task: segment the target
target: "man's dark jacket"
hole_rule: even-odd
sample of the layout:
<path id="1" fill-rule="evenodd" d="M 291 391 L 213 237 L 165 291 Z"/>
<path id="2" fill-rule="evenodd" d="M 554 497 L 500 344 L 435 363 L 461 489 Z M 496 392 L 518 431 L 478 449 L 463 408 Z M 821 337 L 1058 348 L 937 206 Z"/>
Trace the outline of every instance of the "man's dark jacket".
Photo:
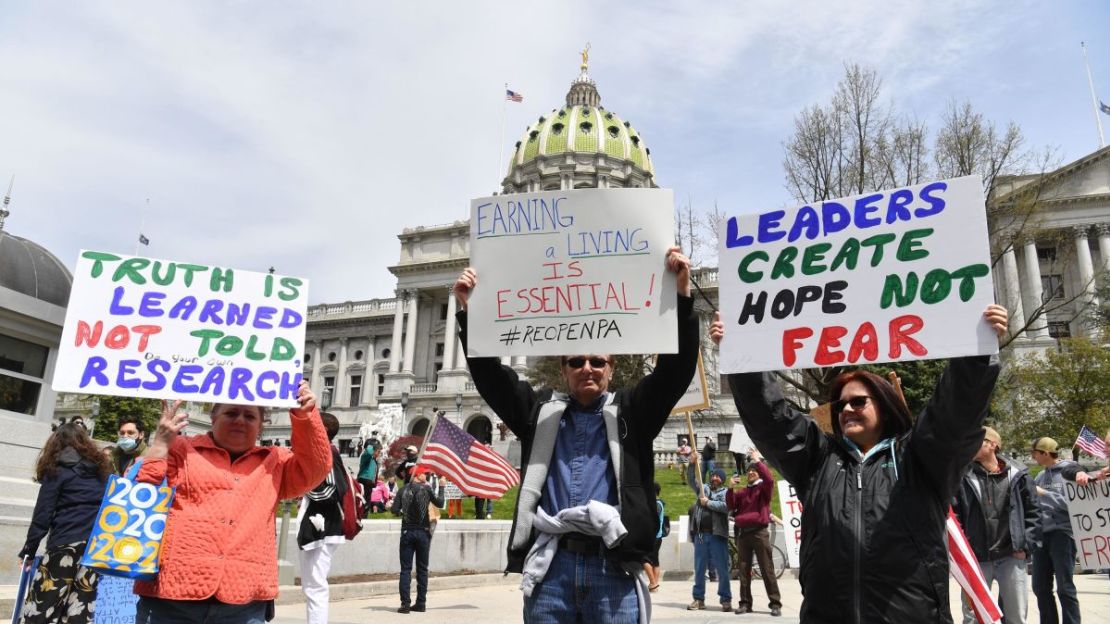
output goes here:
<path id="1" fill-rule="evenodd" d="M 614 402 L 618 405 L 622 474 L 617 475 L 620 494 L 620 518 L 629 533 L 613 551 L 618 559 L 638 568 L 653 549 L 658 523 L 654 492 L 654 440 L 664 425 L 672 409 L 688 387 L 696 369 L 698 346 L 698 322 L 691 297 L 677 296 L 678 354 L 660 355 L 653 372 L 645 377 L 631 390 L 616 390 Z M 468 366 L 473 380 L 482 398 L 522 442 L 522 484 L 526 477 L 534 440 L 537 419 L 541 405 L 551 399 L 553 392 L 550 388 L 536 390 L 526 381 L 521 380 L 511 368 L 501 365 L 498 358 L 468 358 Z M 507 572 L 521 572 L 524 559 L 536 537 L 534 531 L 523 548 L 514 549 L 510 538 Z M 461 310 L 458 315 L 462 345 L 466 347 L 466 312 Z M 515 536 L 521 503 L 519 497 L 511 534 Z"/>
<path id="2" fill-rule="evenodd" d="M 773 373 L 730 374 L 728 381 L 745 427 L 759 450 L 795 488 L 803 505 L 799 579 L 804 596 L 800 621 L 856 624 L 884 622 L 911 623 L 950 623 L 946 537 L 946 513 L 966 467 L 980 447 L 983 437 L 982 425 L 998 372 L 997 364 L 985 356 L 952 359 L 913 428 L 896 440 L 892 447 L 869 456 L 862 464 L 851 447 L 823 432 L 811 418 L 789 407 Z"/>
<path id="3" fill-rule="evenodd" d="M 998 559 L 1004 556 L 1012 556 L 1014 551 L 1024 551 L 1028 557 L 1040 546 L 1041 538 L 1039 508 L 1036 501 L 1035 486 L 1027 468 L 1009 464 L 1004 463 L 1008 478 L 1004 495 L 1008 497 L 1007 530 L 1012 547 L 1008 553 L 991 553 L 990 549 L 996 540 L 1002 527 L 993 526 L 983 506 L 983 498 L 989 494 L 983 489 L 990 484 L 983 484 L 984 471 L 973 462 L 962 481 L 954 509 L 977 561 L 984 562 Z"/>

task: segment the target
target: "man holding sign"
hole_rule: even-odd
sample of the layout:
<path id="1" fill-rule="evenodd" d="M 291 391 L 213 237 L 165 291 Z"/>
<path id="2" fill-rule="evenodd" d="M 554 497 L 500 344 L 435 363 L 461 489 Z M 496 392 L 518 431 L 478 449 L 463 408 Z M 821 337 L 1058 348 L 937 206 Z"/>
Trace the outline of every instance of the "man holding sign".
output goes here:
<path id="1" fill-rule="evenodd" d="M 613 369 L 611 354 L 562 355 L 561 371 L 569 393 L 544 388 L 538 391 L 495 357 L 468 357 L 468 366 L 479 393 L 521 441 L 523 474 L 508 550 L 508 571 L 524 573 L 531 586 L 524 605 L 524 622 L 561 622 L 579 619 L 612 622 L 647 622 L 651 612 L 643 565 L 654 545 L 658 518 L 653 494 L 654 470 L 653 441 L 694 375 L 698 350 L 698 322 L 690 292 L 689 260 L 674 246 L 666 252 L 666 268 L 677 276 L 677 316 L 678 354 L 661 354 L 654 370 L 631 389 L 609 390 Z M 458 314 L 463 347 L 467 345 L 467 301 L 478 282 L 478 273 L 468 267 L 456 281 L 454 289 L 461 310 Z M 532 547 L 542 533 L 555 548 L 538 552 Z"/>

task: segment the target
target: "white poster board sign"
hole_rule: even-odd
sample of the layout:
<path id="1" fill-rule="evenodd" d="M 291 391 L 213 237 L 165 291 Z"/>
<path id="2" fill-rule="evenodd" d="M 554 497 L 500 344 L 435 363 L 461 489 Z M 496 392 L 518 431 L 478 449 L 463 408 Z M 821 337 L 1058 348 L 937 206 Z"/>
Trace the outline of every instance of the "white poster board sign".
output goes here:
<path id="1" fill-rule="evenodd" d="M 790 567 L 796 569 L 800 568 L 801 517 L 802 513 L 802 505 L 792 485 L 784 480 L 779 480 L 777 484 L 783 524 L 781 528 L 784 534 L 787 556 Z"/>
<path id="2" fill-rule="evenodd" d="M 675 240 L 672 191 L 661 189 L 588 189 L 502 195 L 471 200 L 470 254 L 479 279 L 468 301 L 468 356 L 661 353 L 677 353 L 675 275 L 665 269 L 665 253 Z"/>
<path id="3" fill-rule="evenodd" d="M 756 214 L 728 215 L 720 222 L 720 296 L 725 335 L 721 343 L 720 370 L 725 373 L 848 365 L 997 353 L 997 338 L 981 315 L 994 298 L 982 185 L 979 176 L 971 176 L 816 203 L 787 210 L 767 210 Z"/>
<path id="4" fill-rule="evenodd" d="M 308 281 L 300 278 L 85 250 L 81 252 L 76 268 L 53 381 L 55 391 L 93 394 L 288 407 L 298 405 L 295 399 L 302 372 Z"/>
<path id="5" fill-rule="evenodd" d="M 686 391 L 672 410 L 670 414 L 706 409 L 711 406 L 708 393 L 708 388 L 704 365 L 700 350 L 699 349 L 696 371 Z"/>
<path id="6" fill-rule="evenodd" d="M 1087 486 L 1081 487 L 1073 482 L 1065 482 L 1065 496 L 1068 502 L 1068 511 L 1077 548 L 1078 560 L 1083 569 L 1092 571 L 1110 568 L 1110 481 L 1106 480 L 1091 481 Z"/>
<path id="7" fill-rule="evenodd" d="M 750 450 L 756 448 L 753 441 L 751 440 L 742 424 L 737 423 L 732 426 L 729 446 L 728 450 L 732 453 L 746 454 Z"/>

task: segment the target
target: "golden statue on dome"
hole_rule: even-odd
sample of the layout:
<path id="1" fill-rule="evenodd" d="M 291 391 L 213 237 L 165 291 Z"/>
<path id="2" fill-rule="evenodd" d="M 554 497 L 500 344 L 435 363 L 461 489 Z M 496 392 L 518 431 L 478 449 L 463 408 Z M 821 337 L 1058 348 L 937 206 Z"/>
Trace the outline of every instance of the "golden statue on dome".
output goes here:
<path id="1" fill-rule="evenodd" d="M 586 46 L 580 53 L 582 61 L 580 68 L 583 73 L 584 73 L 588 70 L 589 51 L 591 47 L 589 41 Z"/>

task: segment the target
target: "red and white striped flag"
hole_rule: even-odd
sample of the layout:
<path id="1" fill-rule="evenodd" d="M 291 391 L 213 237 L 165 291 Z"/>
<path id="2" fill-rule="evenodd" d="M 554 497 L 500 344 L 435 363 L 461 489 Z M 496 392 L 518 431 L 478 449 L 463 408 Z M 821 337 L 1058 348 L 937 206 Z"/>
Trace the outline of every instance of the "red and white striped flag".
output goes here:
<path id="1" fill-rule="evenodd" d="M 516 469 L 498 454 L 452 423 L 440 414 L 417 464 L 449 478 L 464 494 L 489 499 L 500 499 L 505 492 L 519 483 L 519 475 Z"/>
<path id="2" fill-rule="evenodd" d="M 1002 621 L 1001 612 L 987 585 L 971 548 L 954 513 L 950 506 L 946 526 L 950 574 L 960 586 L 967 597 L 980 624 L 996 624 Z"/>

